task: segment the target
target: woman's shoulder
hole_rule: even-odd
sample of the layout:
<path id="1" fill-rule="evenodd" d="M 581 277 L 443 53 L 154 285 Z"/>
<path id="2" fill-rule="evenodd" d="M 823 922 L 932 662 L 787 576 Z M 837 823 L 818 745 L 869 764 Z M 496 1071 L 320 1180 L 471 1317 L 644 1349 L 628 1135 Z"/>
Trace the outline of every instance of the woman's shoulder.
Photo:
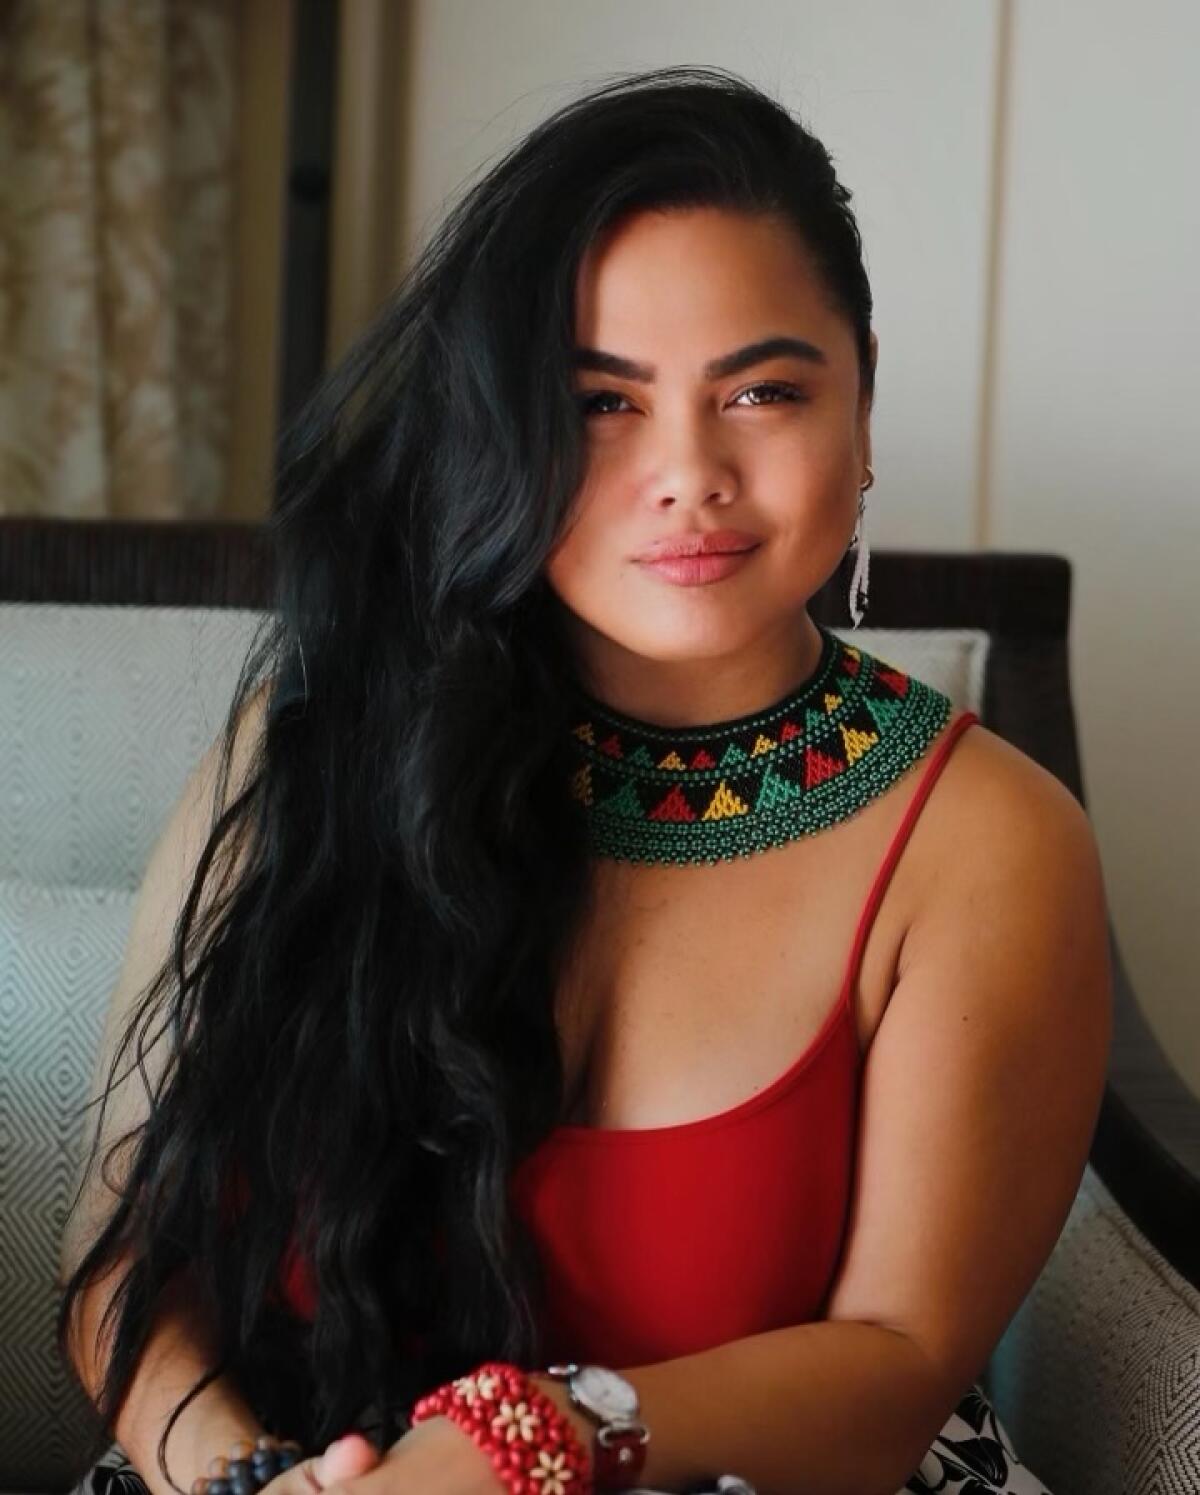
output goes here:
<path id="1" fill-rule="evenodd" d="M 902 860 L 904 944 L 910 944 L 910 925 L 930 922 L 946 904 L 968 897 L 1013 900 L 1039 896 L 1046 880 L 1078 875 L 1099 877 L 1099 852 L 1089 814 L 1065 783 L 1035 759 L 977 719 L 957 733 L 957 739 L 942 753 L 964 713 L 956 707 L 925 749 L 913 773 L 930 774 L 939 751 L 943 757 Z"/>
<path id="2" fill-rule="evenodd" d="M 919 732 L 925 741 L 918 761 L 926 768 L 951 736 L 957 735 L 937 773 L 937 791 L 922 810 L 922 838 L 965 850 L 964 837 L 971 835 L 971 845 L 1035 834 L 1044 836 L 1058 829 L 1085 835 L 1091 830 L 1088 814 L 1067 785 L 1041 763 L 976 718 L 962 732 L 957 731 L 966 709 L 934 684 L 863 649 L 859 656 L 868 661 L 867 688 L 889 696 L 896 683 L 908 699 L 905 718 L 913 734 Z M 930 736 L 931 719 L 945 717 Z M 906 734 L 894 733 L 897 748 Z"/>
<path id="3" fill-rule="evenodd" d="M 961 831 L 984 830 L 1005 838 L 1085 826 L 1090 830 L 1088 812 L 1067 785 L 1050 770 L 978 719 L 965 729 L 950 754 L 941 776 L 945 783 L 939 793 L 943 820 L 957 823 Z M 949 732 L 962 713 L 956 710 L 943 732 Z"/>
<path id="4" fill-rule="evenodd" d="M 978 720 L 965 729 L 947 757 L 922 816 L 925 854 L 919 859 L 926 874 L 915 908 L 918 918 L 932 924 L 941 912 L 988 908 L 994 914 L 1051 897 L 1062 903 L 1069 885 L 1093 898 L 1104 899 L 1103 875 L 1098 844 L 1089 813 L 1069 787 L 1045 766 Z M 961 713 L 955 712 L 946 732 Z"/>

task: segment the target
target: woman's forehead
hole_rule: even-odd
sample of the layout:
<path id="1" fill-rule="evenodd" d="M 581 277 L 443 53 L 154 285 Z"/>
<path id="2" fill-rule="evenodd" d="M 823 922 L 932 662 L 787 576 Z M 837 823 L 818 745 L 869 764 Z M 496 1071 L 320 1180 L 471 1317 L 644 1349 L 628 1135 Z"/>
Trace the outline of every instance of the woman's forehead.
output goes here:
<path id="1" fill-rule="evenodd" d="M 850 334 L 828 305 L 825 290 L 797 233 L 775 221 L 707 209 L 677 209 L 667 213 L 647 211 L 623 221 L 591 248 L 580 265 L 575 304 L 575 342 L 578 348 L 598 350 L 656 370 L 661 365 L 699 369 L 749 343 L 786 335 L 817 349 L 828 367 L 843 353 Z M 807 359 L 816 370 L 822 358 Z"/>

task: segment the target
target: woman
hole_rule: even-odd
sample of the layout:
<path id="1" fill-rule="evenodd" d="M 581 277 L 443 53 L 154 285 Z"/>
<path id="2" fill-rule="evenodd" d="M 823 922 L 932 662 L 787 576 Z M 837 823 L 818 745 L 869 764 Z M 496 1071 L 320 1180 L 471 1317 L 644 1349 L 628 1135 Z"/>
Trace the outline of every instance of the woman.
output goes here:
<path id="1" fill-rule="evenodd" d="M 106 1140 L 125 1128 L 127 1145 L 84 1193 L 59 1331 L 106 1427 L 128 1456 L 123 1478 L 164 1493 L 237 1467 L 209 1489 L 491 1492 L 621 1487 L 677 1490 L 743 1479 L 759 1491 L 1035 1490 L 974 1380 L 1055 1243 L 1081 1178 L 1102 1089 L 1110 1029 L 1105 900 L 1097 849 L 1084 810 L 1058 781 L 934 689 L 812 621 L 806 608 L 862 532 L 877 348 L 857 226 L 824 147 L 772 99 L 720 69 L 670 68 L 605 84 L 543 123 L 464 195 L 385 310 L 289 430 L 273 532 L 280 587 L 221 734 L 193 776 L 148 868 L 110 1025 Z M 245 1461 L 256 1434 L 296 1440 L 290 1456 Z M 118 1449 L 81 1486 L 115 1479 Z M 563 1359 L 601 1367 L 565 1380 Z M 100 1309 L 115 1333 L 101 1358 Z M 849 601 L 860 618 L 865 564 Z"/>

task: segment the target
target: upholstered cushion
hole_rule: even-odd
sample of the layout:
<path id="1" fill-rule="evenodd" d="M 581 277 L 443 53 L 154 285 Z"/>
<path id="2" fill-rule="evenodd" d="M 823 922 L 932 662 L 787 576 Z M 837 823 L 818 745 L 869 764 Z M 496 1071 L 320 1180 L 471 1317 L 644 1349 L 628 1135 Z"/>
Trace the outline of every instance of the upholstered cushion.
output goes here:
<path id="1" fill-rule="evenodd" d="M 1133 1225 L 1089 1163 L 1056 1248 L 991 1356 L 985 1383 L 1021 1456 L 1058 1495 L 1194 1495 L 1200 1488 L 1200 1293 L 1173 1268 Z"/>
<path id="2" fill-rule="evenodd" d="M 0 878 L 0 1201 L 0 1489 L 61 1489 L 77 1470 L 78 1449 L 90 1419 L 82 1390 L 57 1353 L 52 1329 L 61 1294 L 58 1281 L 60 1239 L 74 1190 L 85 1126 L 94 1126 L 93 1112 L 83 1113 L 109 994 L 118 974 L 134 900 L 132 891 L 104 888 L 50 888 Z"/>
<path id="3" fill-rule="evenodd" d="M 4 604 L 0 606 L 0 937 L 0 1387 L 0 1491 L 63 1489 L 77 1469 L 89 1409 L 53 1344 L 61 1235 L 92 1110 L 83 1114 L 108 999 L 119 971 L 133 900 L 155 837 L 199 756 L 219 731 L 260 612 L 246 610 Z"/>
<path id="4" fill-rule="evenodd" d="M 263 615 L 254 611 L 0 603 L 0 743 L 0 878 L 15 878 L 41 885 L 136 887 L 162 820 L 181 791 L 185 777 L 220 729 L 252 631 Z"/>

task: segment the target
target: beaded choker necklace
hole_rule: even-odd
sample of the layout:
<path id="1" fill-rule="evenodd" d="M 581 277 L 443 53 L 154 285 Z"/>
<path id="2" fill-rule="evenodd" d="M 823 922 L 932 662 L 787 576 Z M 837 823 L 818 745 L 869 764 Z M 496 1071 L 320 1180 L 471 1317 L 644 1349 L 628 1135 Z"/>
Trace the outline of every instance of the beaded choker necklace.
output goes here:
<path id="1" fill-rule="evenodd" d="M 582 690 L 570 733 L 570 796 L 583 808 L 590 853 L 619 860 L 659 864 L 714 863 L 774 847 L 846 820 L 895 782 L 923 753 L 953 713 L 950 697 L 817 624 L 824 642 L 817 668 L 804 683 L 772 706 L 746 716 L 695 728 L 662 727 L 615 712 Z"/>

